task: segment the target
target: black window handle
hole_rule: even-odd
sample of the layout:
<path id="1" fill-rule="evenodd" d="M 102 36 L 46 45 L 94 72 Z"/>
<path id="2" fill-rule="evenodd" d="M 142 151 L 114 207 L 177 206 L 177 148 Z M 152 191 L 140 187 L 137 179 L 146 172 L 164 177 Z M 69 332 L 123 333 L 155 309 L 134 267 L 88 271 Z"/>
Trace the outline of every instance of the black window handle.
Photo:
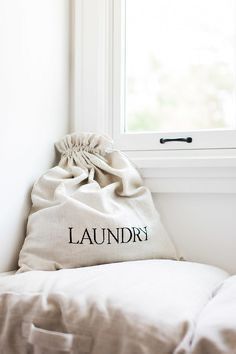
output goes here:
<path id="1" fill-rule="evenodd" d="M 192 143 L 192 137 L 188 137 L 186 138 L 162 138 L 160 139 L 160 143 L 163 144 L 167 142 L 183 142 Z"/>

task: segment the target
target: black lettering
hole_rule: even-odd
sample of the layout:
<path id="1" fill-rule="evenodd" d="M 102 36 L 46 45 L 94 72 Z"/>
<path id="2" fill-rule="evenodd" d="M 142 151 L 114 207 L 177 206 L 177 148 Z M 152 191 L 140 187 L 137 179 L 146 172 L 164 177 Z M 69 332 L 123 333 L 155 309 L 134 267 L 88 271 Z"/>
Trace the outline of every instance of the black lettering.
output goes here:
<path id="1" fill-rule="evenodd" d="M 110 235 L 112 236 L 117 243 L 119 243 L 119 228 L 116 228 L 117 234 L 115 235 L 109 228 L 107 229 L 108 233 L 108 244 L 111 244 L 111 239 Z"/>
<path id="2" fill-rule="evenodd" d="M 105 240 L 104 230 L 106 229 L 102 228 L 103 232 L 102 236 L 103 236 L 102 242 L 98 242 L 97 239 L 97 231 L 96 233 L 97 229 L 95 228 L 93 228 L 94 236 L 94 242 L 99 245 L 103 244 Z"/>
<path id="3" fill-rule="evenodd" d="M 134 227 L 132 227 L 134 235 L 133 243 L 134 242 L 136 242 L 136 236 L 140 242 L 141 241 L 143 240 L 139 237 L 140 233 L 140 228 Z"/>
<path id="4" fill-rule="evenodd" d="M 68 227 L 69 233 L 69 244 L 84 244 L 87 239 L 87 243 L 92 245 L 94 244 L 101 245 L 105 243 L 109 244 L 115 243 L 120 244 L 118 243 L 123 243 L 135 242 L 140 241 L 140 242 L 148 240 L 148 235 L 147 226 L 143 227 L 126 227 L 116 228 L 114 232 L 109 228 L 91 228 L 91 236 L 87 227 L 84 231 L 82 238 L 76 242 L 73 240 L 74 234 L 74 227 Z"/>
<path id="5" fill-rule="evenodd" d="M 146 237 L 144 241 L 147 241 L 148 240 L 147 227 L 148 226 L 146 226 L 142 228 L 138 228 L 145 234 Z"/>
<path id="6" fill-rule="evenodd" d="M 76 242 L 73 242 L 72 238 L 73 234 L 72 236 L 73 231 L 72 233 L 73 227 L 69 227 L 68 230 L 69 228 L 69 243 L 72 244 L 78 244 L 79 242 L 80 241 Z"/>
<path id="7" fill-rule="evenodd" d="M 122 239 L 121 243 L 127 243 L 131 241 L 132 237 L 132 231 L 128 228 L 126 227 L 122 227 L 121 229 Z M 130 236 L 129 237 L 125 242 L 124 237 L 124 231 L 125 229 L 129 231 Z"/>
<path id="8" fill-rule="evenodd" d="M 85 240 L 89 240 L 90 244 L 94 244 L 93 243 L 90 236 L 88 231 L 87 228 L 86 228 L 82 237 L 80 244 L 83 244 L 84 239 Z"/>

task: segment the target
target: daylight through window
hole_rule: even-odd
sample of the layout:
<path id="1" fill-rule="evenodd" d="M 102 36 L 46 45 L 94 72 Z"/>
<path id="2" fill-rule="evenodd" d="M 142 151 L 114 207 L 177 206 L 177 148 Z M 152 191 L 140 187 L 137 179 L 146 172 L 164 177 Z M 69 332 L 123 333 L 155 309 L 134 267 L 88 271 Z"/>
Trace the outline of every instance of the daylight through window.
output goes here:
<path id="1" fill-rule="evenodd" d="M 125 61 L 125 114 L 124 131 L 129 132 L 182 131 L 212 129 L 236 129 L 236 0 L 126 0 Z"/>

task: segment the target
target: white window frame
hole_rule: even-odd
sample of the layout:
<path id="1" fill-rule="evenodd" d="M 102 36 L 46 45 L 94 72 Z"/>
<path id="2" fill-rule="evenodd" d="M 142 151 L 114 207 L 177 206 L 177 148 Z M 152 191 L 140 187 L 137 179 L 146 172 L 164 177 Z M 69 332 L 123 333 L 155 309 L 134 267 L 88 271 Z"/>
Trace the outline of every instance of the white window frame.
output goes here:
<path id="1" fill-rule="evenodd" d="M 193 149 L 223 149 L 236 148 L 236 130 L 225 130 L 179 131 L 177 132 L 169 131 L 150 133 L 124 133 L 125 95 L 124 91 L 125 71 L 125 19 L 125 4 L 127 0 L 114 0 L 114 24 L 113 31 L 114 35 L 113 58 L 113 127 L 113 135 L 117 143 L 121 148 L 129 150 L 137 150 L 137 146 L 141 150 L 175 150 L 182 149 L 186 150 Z M 174 142 L 163 144 L 159 143 L 161 138 L 177 138 L 179 137 L 192 137 L 192 143 Z"/>
<path id="2" fill-rule="evenodd" d="M 236 131 L 211 131 L 212 137 L 217 138 L 221 137 L 221 145 L 209 141 L 209 135 L 207 131 L 201 132 L 201 145 L 197 144 L 197 132 L 190 132 L 166 133 L 165 137 L 191 136 L 194 141 L 190 144 L 172 143 L 163 145 L 159 143 L 160 135 L 151 133 L 147 134 L 120 134 L 120 119 L 122 107 L 122 83 L 121 79 L 122 61 L 122 33 L 120 29 L 123 28 L 121 14 L 123 10 L 122 6 L 124 0 L 71 0 L 71 41 L 70 110 L 71 122 L 70 131 L 90 131 L 107 134 L 113 137 L 116 147 L 126 152 L 136 163 L 141 168 L 166 168 L 170 169 L 178 167 L 182 168 L 205 167 L 236 167 Z M 182 175 L 178 171 L 178 177 Z M 172 171 L 170 176 L 174 176 Z"/>

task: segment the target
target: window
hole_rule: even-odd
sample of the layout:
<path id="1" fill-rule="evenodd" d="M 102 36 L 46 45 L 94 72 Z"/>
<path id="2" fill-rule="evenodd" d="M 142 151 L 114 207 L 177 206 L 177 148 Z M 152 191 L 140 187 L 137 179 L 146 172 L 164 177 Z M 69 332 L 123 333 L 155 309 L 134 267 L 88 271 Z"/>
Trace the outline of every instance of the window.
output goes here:
<path id="1" fill-rule="evenodd" d="M 114 21 L 113 56 L 113 134 L 120 147 L 129 150 L 190 149 L 236 148 L 236 0 L 115 0 L 113 9 Z M 161 139 L 192 138 L 192 143 L 180 142 L 161 143 Z"/>

